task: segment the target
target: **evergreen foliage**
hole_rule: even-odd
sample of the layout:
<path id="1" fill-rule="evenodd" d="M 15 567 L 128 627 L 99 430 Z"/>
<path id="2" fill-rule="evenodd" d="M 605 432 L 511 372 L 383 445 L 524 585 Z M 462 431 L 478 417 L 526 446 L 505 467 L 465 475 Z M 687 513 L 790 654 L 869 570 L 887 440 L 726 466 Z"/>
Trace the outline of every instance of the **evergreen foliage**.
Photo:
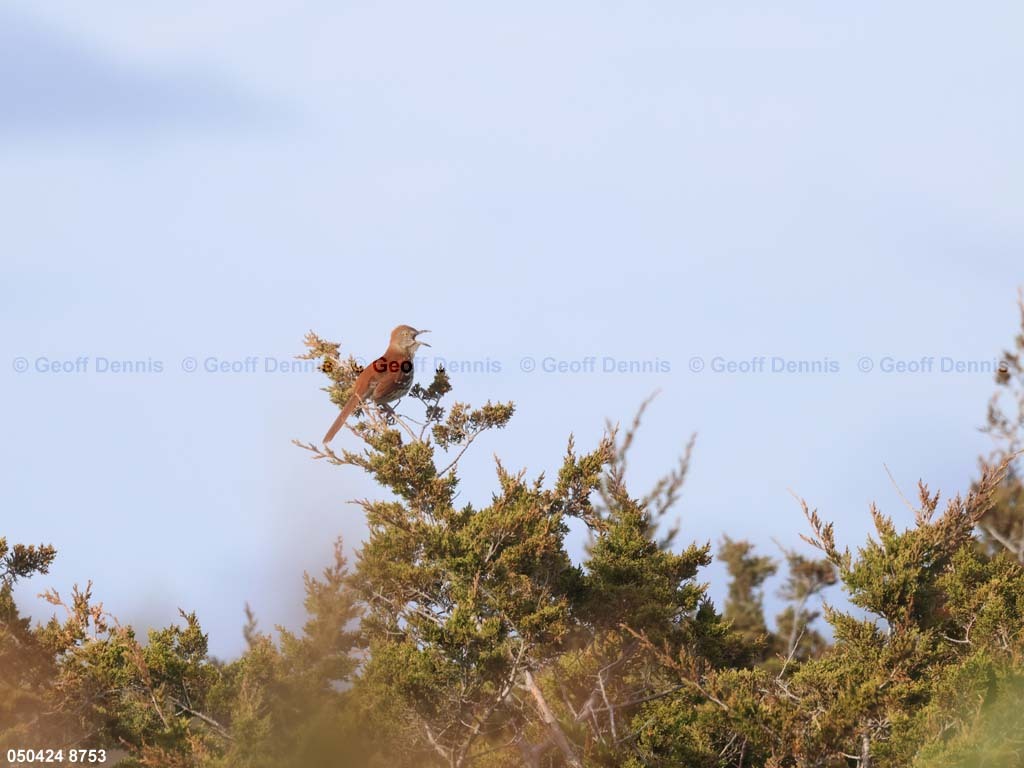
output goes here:
<path id="1" fill-rule="evenodd" d="M 262 632 L 250 611 L 245 628 L 246 650 L 231 663 L 212 658 L 198 616 L 183 611 L 178 622 L 140 638 L 94 602 L 90 585 L 65 599 L 52 590 L 44 594 L 58 614 L 36 626 L 20 615 L 11 590 L 17 581 L 45 574 L 57 553 L 50 547 L 0 544 L 0 749 L 93 747 L 119 751 L 125 766 L 181 768 L 302 768 L 322 766 L 572 767 L 880 768 L 1024 765 L 1024 494 L 1014 463 L 1024 429 L 1024 330 L 997 378 L 1013 406 L 991 403 L 988 426 L 998 443 L 969 492 L 944 502 L 921 483 L 912 526 L 904 529 L 873 506 L 874 534 L 852 551 L 822 517 L 803 503 L 814 553 L 781 547 L 783 562 L 757 553 L 749 542 L 724 537 L 717 552 L 731 578 L 722 612 L 710 600 L 701 574 L 711 560 L 710 544 L 682 542 L 667 518 L 685 481 L 693 439 L 664 477 L 644 494 L 628 489 L 627 463 L 646 403 L 627 430 L 610 426 L 598 444 L 581 451 L 570 436 L 561 466 L 552 479 L 496 464 L 494 490 L 486 504 L 459 502 L 459 461 L 475 440 L 509 424 L 512 403 L 448 403 L 452 387 L 445 371 L 411 393 L 420 420 L 366 407 L 348 427 L 363 448 L 339 451 L 300 442 L 317 460 L 370 474 L 386 493 L 358 502 L 370 531 L 350 568 L 337 541 L 334 560 L 318 577 L 305 576 L 307 622 L 300 631 Z M 343 403 L 358 372 L 354 359 L 341 360 L 338 345 L 309 334 L 305 358 L 321 360 L 331 401 Z M 786 605 L 770 626 L 764 612 L 765 587 L 784 563 L 779 595 Z M 575 563 L 566 544 L 571 523 L 587 531 L 586 553 Z M 838 583 L 847 594 L 849 609 L 821 603 L 824 591 Z"/>

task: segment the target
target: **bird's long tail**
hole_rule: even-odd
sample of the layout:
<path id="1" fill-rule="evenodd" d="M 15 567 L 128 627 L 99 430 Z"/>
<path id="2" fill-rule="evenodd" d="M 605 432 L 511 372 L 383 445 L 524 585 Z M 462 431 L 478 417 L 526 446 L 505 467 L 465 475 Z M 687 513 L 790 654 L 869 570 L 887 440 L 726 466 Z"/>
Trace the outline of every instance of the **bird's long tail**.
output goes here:
<path id="1" fill-rule="evenodd" d="M 329 443 L 343 426 L 352 412 L 359 404 L 362 400 L 356 394 L 352 394 L 331 426 L 323 439 L 324 444 Z"/>

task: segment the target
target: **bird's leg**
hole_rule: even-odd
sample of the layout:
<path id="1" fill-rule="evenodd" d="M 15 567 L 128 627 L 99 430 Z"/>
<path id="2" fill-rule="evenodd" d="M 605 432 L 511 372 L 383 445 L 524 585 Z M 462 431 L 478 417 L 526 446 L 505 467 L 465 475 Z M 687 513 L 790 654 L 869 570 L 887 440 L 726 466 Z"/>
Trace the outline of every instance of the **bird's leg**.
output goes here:
<path id="1" fill-rule="evenodd" d="M 415 441 L 422 441 L 397 413 L 394 406 L 386 403 L 383 403 L 378 406 L 384 414 L 387 426 L 392 426 L 396 424 L 403 428 L 410 436 Z M 396 404 L 401 401 L 396 401 L 395 406 Z"/>
<path id="2" fill-rule="evenodd" d="M 378 406 L 384 414 L 386 422 L 389 426 L 394 424 L 397 415 L 393 407 L 387 403 L 383 403 Z"/>

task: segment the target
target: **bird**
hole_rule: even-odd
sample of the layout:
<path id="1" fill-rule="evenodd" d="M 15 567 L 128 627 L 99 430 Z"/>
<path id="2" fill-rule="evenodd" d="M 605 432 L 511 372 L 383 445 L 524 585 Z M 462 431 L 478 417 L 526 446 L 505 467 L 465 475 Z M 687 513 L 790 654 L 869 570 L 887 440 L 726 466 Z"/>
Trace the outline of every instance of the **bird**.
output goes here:
<path id="1" fill-rule="evenodd" d="M 362 371 L 356 380 L 351 394 L 338 416 L 324 437 L 323 444 L 329 443 L 344 425 L 352 411 L 367 401 L 382 405 L 395 401 L 407 394 L 412 387 L 414 370 L 412 362 L 417 348 L 431 345 L 417 339 L 419 335 L 430 331 L 416 329 L 408 325 L 399 325 L 391 333 L 389 345 L 385 353 Z"/>

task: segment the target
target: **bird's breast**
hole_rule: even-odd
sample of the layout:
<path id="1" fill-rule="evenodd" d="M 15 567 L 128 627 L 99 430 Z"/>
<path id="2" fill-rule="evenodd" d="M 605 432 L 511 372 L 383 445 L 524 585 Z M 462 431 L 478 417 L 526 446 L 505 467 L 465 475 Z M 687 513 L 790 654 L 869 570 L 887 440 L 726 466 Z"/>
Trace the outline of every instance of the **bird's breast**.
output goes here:
<path id="1" fill-rule="evenodd" d="M 414 369 L 412 361 L 406 358 L 400 360 L 383 357 L 374 362 L 377 372 L 367 389 L 367 397 L 378 403 L 384 403 L 401 398 L 411 389 L 414 378 Z"/>

